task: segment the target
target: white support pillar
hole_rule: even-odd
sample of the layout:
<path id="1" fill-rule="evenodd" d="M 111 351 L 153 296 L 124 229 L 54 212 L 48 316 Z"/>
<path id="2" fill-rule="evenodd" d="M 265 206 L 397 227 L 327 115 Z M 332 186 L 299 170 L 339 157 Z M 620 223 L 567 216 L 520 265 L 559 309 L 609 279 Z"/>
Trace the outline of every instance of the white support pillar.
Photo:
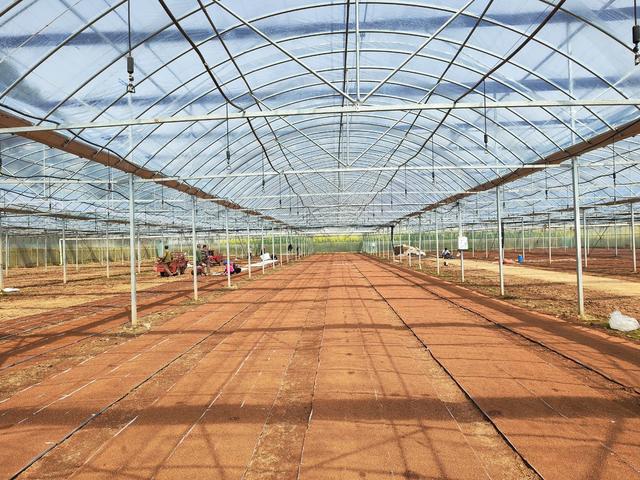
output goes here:
<path id="1" fill-rule="evenodd" d="M 2 230 L 1 219 L 0 221 L 0 291 L 5 288 L 4 281 L 4 273 L 2 262 L 3 245 L 2 244 Z"/>
<path id="2" fill-rule="evenodd" d="M 248 278 L 250 279 L 252 278 L 251 261 L 252 261 L 251 256 L 250 234 L 250 232 L 249 227 L 247 224 L 247 254 L 248 274 Z"/>
<path id="3" fill-rule="evenodd" d="M 462 212 L 461 207 L 459 202 L 458 204 L 458 236 L 459 238 L 463 236 L 462 216 Z M 461 275 L 461 282 L 464 283 L 465 281 L 464 258 L 464 250 L 459 250 L 460 257 Z"/>
<path id="4" fill-rule="evenodd" d="M 66 229 L 65 222 L 63 219 L 62 226 L 62 237 L 60 245 L 61 245 L 61 259 L 63 274 L 63 284 L 67 284 L 67 272 L 66 249 Z"/>
<path id="5" fill-rule="evenodd" d="M 76 233 L 75 242 L 75 267 L 77 273 L 79 270 L 79 243 L 77 234 Z"/>
<path id="6" fill-rule="evenodd" d="M 193 293 L 194 301 L 198 301 L 198 277 L 197 246 L 196 218 L 197 199 L 194 195 L 192 198 L 192 259 L 193 289 Z"/>
<path id="7" fill-rule="evenodd" d="M 474 230 L 473 225 L 472 223 L 471 230 L 471 243 L 472 253 L 472 257 L 475 258 L 475 228 Z"/>
<path id="8" fill-rule="evenodd" d="M 230 288 L 231 286 L 231 280 L 230 257 L 230 248 L 229 239 L 228 216 L 228 207 L 225 212 L 225 223 L 226 245 L 226 249 L 227 265 L 226 269 L 227 279 L 227 287 Z"/>
<path id="9" fill-rule="evenodd" d="M 137 310 L 137 283 L 135 263 L 135 234 L 136 230 L 135 225 L 135 209 L 134 186 L 134 176 L 131 172 L 129 175 L 129 239 L 130 261 L 130 282 L 131 304 L 131 322 L 132 326 L 137 326 L 138 321 Z"/>
<path id="10" fill-rule="evenodd" d="M 525 231 L 524 218 L 523 216 L 521 220 L 522 236 L 522 257 L 524 263 L 525 257 Z"/>
<path id="11" fill-rule="evenodd" d="M 407 251 L 408 257 L 408 264 L 411 269 L 412 265 L 412 257 L 410 253 L 411 243 L 410 221 L 409 219 L 408 219 L 406 224 L 407 236 L 407 241 L 409 250 Z"/>
<path id="12" fill-rule="evenodd" d="M 139 275 L 141 272 L 141 258 L 142 260 L 141 243 L 140 234 L 138 231 L 137 242 L 137 271 Z"/>
<path id="13" fill-rule="evenodd" d="M 549 212 L 548 217 L 548 222 L 547 226 L 548 230 L 548 262 L 550 266 L 552 262 L 552 247 L 551 226 L 551 215 Z"/>
<path id="14" fill-rule="evenodd" d="M 500 193 L 500 188 L 496 186 L 496 200 L 497 218 L 498 240 L 498 249 L 499 273 L 500 295 L 503 296 L 505 295 L 504 277 L 504 254 L 502 232 L 502 205 Z"/>
<path id="15" fill-rule="evenodd" d="M 271 236 L 272 242 L 272 249 L 271 256 L 273 261 L 272 265 L 272 269 L 276 269 L 275 264 L 276 264 L 274 256 L 275 256 L 275 244 L 274 229 L 272 226 L 272 232 Z"/>
<path id="16" fill-rule="evenodd" d="M 618 257 L 618 235 L 617 222 L 614 218 L 614 227 L 613 225 L 614 231 L 614 239 L 615 253 L 615 257 Z"/>
<path id="17" fill-rule="evenodd" d="M 48 272 L 48 239 L 46 230 L 45 229 L 44 236 L 44 270 Z"/>
<path id="18" fill-rule="evenodd" d="M 418 267 L 421 271 L 422 269 L 422 224 L 421 219 L 422 221 L 422 216 L 421 214 L 418 218 L 418 247 L 419 251 L 418 262 Z"/>
<path id="19" fill-rule="evenodd" d="M 576 158 L 572 158 L 572 176 L 573 192 L 574 214 L 574 231 L 576 251 L 576 264 L 577 286 L 578 308 L 578 312 L 581 317 L 584 316 L 584 300 L 583 283 L 582 260 L 581 247 L 580 208 L 580 203 L 579 199 L 580 195 L 579 188 L 579 176 L 578 163 Z"/>
<path id="20" fill-rule="evenodd" d="M 633 203 L 630 203 L 630 217 L 631 239 L 632 260 L 633 262 L 633 272 L 637 274 L 637 261 L 636 252 L 635 229 L 635 223 Z"/>
<path id="21" fill-rule="evenodd" d="M 110 249 L 109 234 L 108 221 L 106 225 L 105 236 L 105 241 L 106 255 L 105 259 L 106 265 L 106 274 L 107 278 L 110 278 Z"/>
<path id="22" fill-rule="evenodd" d="M 484 233 L 485 247 L 485 259 L 488 259 L 488 230 L 485 229 Z"/>
<path id="23" fill-rule="evenodd" d="M 265 252 L 264 251 L 264 225 L 262 222 L 261 229 L 261 254 L 262 256 Z M 262 272 L 263 276 L 265 272 L 265 266 L 264 261 L 261 256 Z"/>
<path id="24" fill-rule="evenodd" d="M 439 241 L 438 224 L 438 220 L 437 211 L 434 210 L 435 230 L 435 239 L 436 261 L 436 272 L 439 276 L 440 272 L 440 260 Z"/>
<path id="25" fill-rule="evenodd" d="M 589 239 L 588 241 L 587 219 L 587 210 L 586 207 L 583 211 L 583 217 L 584 221 L 583 225 L 584 233 L 584 268 L 588 268 L 588 249 L 589 251 L 588 245 Z"/>
<path id="26" fill-rule="evenodd" d="M 8 276 L 9 271 L 9 252 L 10 248 L 9 241 L 8 233 L 5 233 L 5 275 Z"/>

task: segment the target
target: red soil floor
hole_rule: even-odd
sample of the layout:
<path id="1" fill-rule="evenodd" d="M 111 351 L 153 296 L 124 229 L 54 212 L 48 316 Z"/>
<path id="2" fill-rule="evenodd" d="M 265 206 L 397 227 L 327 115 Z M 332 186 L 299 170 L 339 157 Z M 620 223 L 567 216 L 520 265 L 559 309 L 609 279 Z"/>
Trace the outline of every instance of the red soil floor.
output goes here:
<path id="1" fill-rule="evenodd" d="M 198 304 L 141 334 L 46 377 L 38 383 L 0 400 L 0 476 L 26 478 L 300 478 L 307 479 L 540 478 L 640 478 L 640 347 L 634 343 L 514 307 L 424 275 L 353 253 L 310 257 Z M 0 344 L 7 365 L 30 354 L 12 352 Z M 75 332 L 63 330 L 48 341 L 73 337 Z M 90 324 L 101 325 L 106 319 L 93 319 Z"/>

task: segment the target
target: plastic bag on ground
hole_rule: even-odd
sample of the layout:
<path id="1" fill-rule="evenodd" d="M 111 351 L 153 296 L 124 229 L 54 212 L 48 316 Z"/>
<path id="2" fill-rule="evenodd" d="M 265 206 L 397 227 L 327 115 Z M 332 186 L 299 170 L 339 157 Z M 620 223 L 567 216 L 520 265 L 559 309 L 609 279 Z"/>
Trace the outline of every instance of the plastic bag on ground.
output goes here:
<path id="1" fill-rule="evenodd" d="M 609 321 L 609 325 L 612 329 L 624 332 L 629 332 L 640 328 L 640 323 L 634 318 L 627 316 L 623 314 L 620 311 L 616 310 L 610 314 Z"/>

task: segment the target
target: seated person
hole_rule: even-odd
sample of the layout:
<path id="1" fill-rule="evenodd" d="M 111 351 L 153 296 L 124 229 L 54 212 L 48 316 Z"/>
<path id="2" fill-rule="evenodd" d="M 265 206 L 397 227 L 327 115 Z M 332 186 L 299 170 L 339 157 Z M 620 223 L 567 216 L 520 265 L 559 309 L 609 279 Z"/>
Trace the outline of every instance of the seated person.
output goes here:
<path id="1" fill-rule="evenodd" d="M 445 247 L 442 252 L 441 254 L 441 258 L 445 259 L 449 259 L 453 258 L 452 254 L 451 253 L 447 247 Z"/>

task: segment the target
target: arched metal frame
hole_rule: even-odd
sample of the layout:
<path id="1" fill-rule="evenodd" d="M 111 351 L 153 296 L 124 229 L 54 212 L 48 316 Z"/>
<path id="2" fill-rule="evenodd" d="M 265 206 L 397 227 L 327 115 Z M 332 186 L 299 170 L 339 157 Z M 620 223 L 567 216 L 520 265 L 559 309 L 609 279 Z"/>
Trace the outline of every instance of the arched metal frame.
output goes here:
<path id="1" fill-rule="evenodd" d="M 487 92 L 490 100 L 553 98 L 637 98 L 640 82 L 631 65 L 630 47 L 619 24 L 630 25 L 631 11 L 618 9 L 616 18 L 598 16 L 598 2 L 585 2 L 592 12 L 561 6 L 539 35 L 527 37 L 538 20 L 528 23 L 518 14 L 488 0 L 478 0 L 462 11 L 444 1 L 359 0 L 361 18 L 353 19 L 354 0 L 337 3 L 323 1 L 282 8 L 279 1 L 263 2 L 247 17 L 240 2 L 205 2 L 205 7 L 220 24 L 220 38 L 229 45 L 240 72 L 225 55 L 197 3 L 174 14 L 206 55 L 215 54 L 209 65 L 225 93 L 248 108 L 282 109 L 332 106 L 360 88 L 364 97 L 392 72 L 390 79 L 367 100 L 374 104 L 418 102 L 427 97 L 453 101 L 509 52 L 474 31 L 467 42 L 460 41 L 470 22 L 509 38 L 529 42 L 524 52 L 536 59 L 534 63 L 515 56 L 486 80 L 502 93 Z M 232 173 L 257 173 L 264 163 L 279 172 L 350 165 L 372 168 L 372 172 L 301 175 L 271 177 L 263 186 L 259 177 L 189 180 L 191 185 L 226 199 L 253 197 L 242 204 L 249 209 L 267 211 L 277 207 L 284 183 L 298 208 L 310 211 L 324 205 L 357 206 L 361 218 L 378 210 L 379 200 L 403 182 L 402 165 L 427 166 L 432 162 L 429 149 L 422 151 L 426 139 L 433 137 L 434 165 L 526 164 L 637 117 L 638 107 L 585 107 L 573 112 L 574 118 L 554 108 L 493 110 L 486 116 L 483 111 L 358 113 L 319 117 L 307 116 L 256 121 L 255 131 L 264 145 L 264 153 L 244 121 L 231 122 Z M 126 56 L 123 10 L 127 0 L 80 9 L 57 1 L 55 22 L 30 18 L 33 31 L 24 28 L 25 20 L 43 0 L 21 1 L 0 19 L 9 39 L 1 50 L 4 60 L 14 62 L 15 76 L 0 85 L 1 106 L 40 118 L 41 122 L 122 118 L 128 108 L 124 88 L 105 87 L 103 97 L 89 98 L 98 85 L 120 85 L 112 75 Z M 137 88 L 144 91 L 144 100 L 138 103 L 134 94 L 132 118 L 193 112 L 221 112 L 226 102 L 207 77 L 189 45 L 155 3 L 144 5 L 154 11 L 141 33 L 134 31 L 133 54 L 139 62 Z M 225 122 L 199 123 L 134 127 L 134 148 L 129 150 L 126 128 L 76 131 L 72 134 L 118 152 L 124 157 L 166 175 L 210 176 L 225 173 Z M 2 186 L 4 202 L 58 202 L 79 212 L 104 210 L 106 167 L 53 149 L 47 152 L 47 176 L 77 179 L 83 183 L 45 185 L 35 142 L 0 136 L 0 150 L 7 175 L 43 179 L 42 185 L 13 183 Z M 433 205 L 447 196 L 438 191 L 464 191 L 498 176 L 500 172 L 464 170 L 438 176 L 434 187 L 430 173 L 407 171 L 408 197 L 398 202 L 403 215 L 377 214 L 382 225 L 415 211 L 415 204 Z M 88 73 L 65 87 L 61 96 L 40 104 L 42 94 L 25 103 L 24 90 L 48 92 L 42 74 L 53 63 L 63 70 L 73 48 L 91 48 L 88 38 L 111 53 L 105 58 L 81 60 Z M 537 202 L 526 194 L 516 194 L 519 186 L 557 191 L 569 185 L 570 175 L 563 171 L 549 175 L 542 171 L 515 182 L 511 200 L 523 199 L 518 208 L 524 212 Z M 564 44 L 593 45 L 604 41 L 608 56 L 626 58 L 629 65 L 608 73 L 582 50 L 577 54 Z M 415 22 L 367 21 L 368 9 L 389 8 L 408 9 L 425 20 L 437 17 L 440 24 L 422 26 Z M 183 196 L 157 184 L 141 183 L 137 195 L 142 202 L 172 202 L 177 210 L 182 209 Z M 589 192 L 613 195 L 609 165 L 581 173 Z M 633 164 L 619 170 L 617 195 L 638 196 L 639 168 Z M 519 8 L 540 19 L 557 5 L 555 1 L 527 0 Z M 639 142 L 627 139 L 616 144 L 616 158 L 634 161 Z M 565 77 L 551 78 L 539 68 L 547 64 L 565 64 Z M 282 219 L 291 225 L 321 227 L 327 219 L 297 221 L 295 216 L 283 215 Z M 350 23 L 339 28 L 338 10 L 352 9 Z M 485 119 L 490 130 L 491 146 L 485 155 L 482 140 Z M 414 49 L 428 40 L 447 48 L 439 51 Z M 610 148 L 585 155 L 585 159 L 608 159 Z M 257 99 L 248 99 L 241 82 L 248 81 Z M 562 200 L 543 198 L 549 209 L 561 207 Z M 349 191 L 372 191 L 365 202 Z M 311 15 L 318 19 L 317 26 L 296 20 Z M 375 172 L 378 166 L 397 166 L 396 172 Z M 455 21 L 431 38 L 444 22 L 459 15 Z M 22 41 L 10 41 L 19 24 Z M 440 79 L 438 72 L 449 64 L 449 74 Z M 124 195 L 124 189 L 114 181 L 115 194 Z M 469 93 L 481 99 L 484 93 L 477 88 Z M 65 17 L 76 18 L 65 31 Z M 485 16 L 477 13 L 491 2 Z M 160 40 L 167 52 L 157 52 Z M 358 85 L 351 74 L 357 69 Z M 355 39 L 355 20 L 360 36 Z"/>

